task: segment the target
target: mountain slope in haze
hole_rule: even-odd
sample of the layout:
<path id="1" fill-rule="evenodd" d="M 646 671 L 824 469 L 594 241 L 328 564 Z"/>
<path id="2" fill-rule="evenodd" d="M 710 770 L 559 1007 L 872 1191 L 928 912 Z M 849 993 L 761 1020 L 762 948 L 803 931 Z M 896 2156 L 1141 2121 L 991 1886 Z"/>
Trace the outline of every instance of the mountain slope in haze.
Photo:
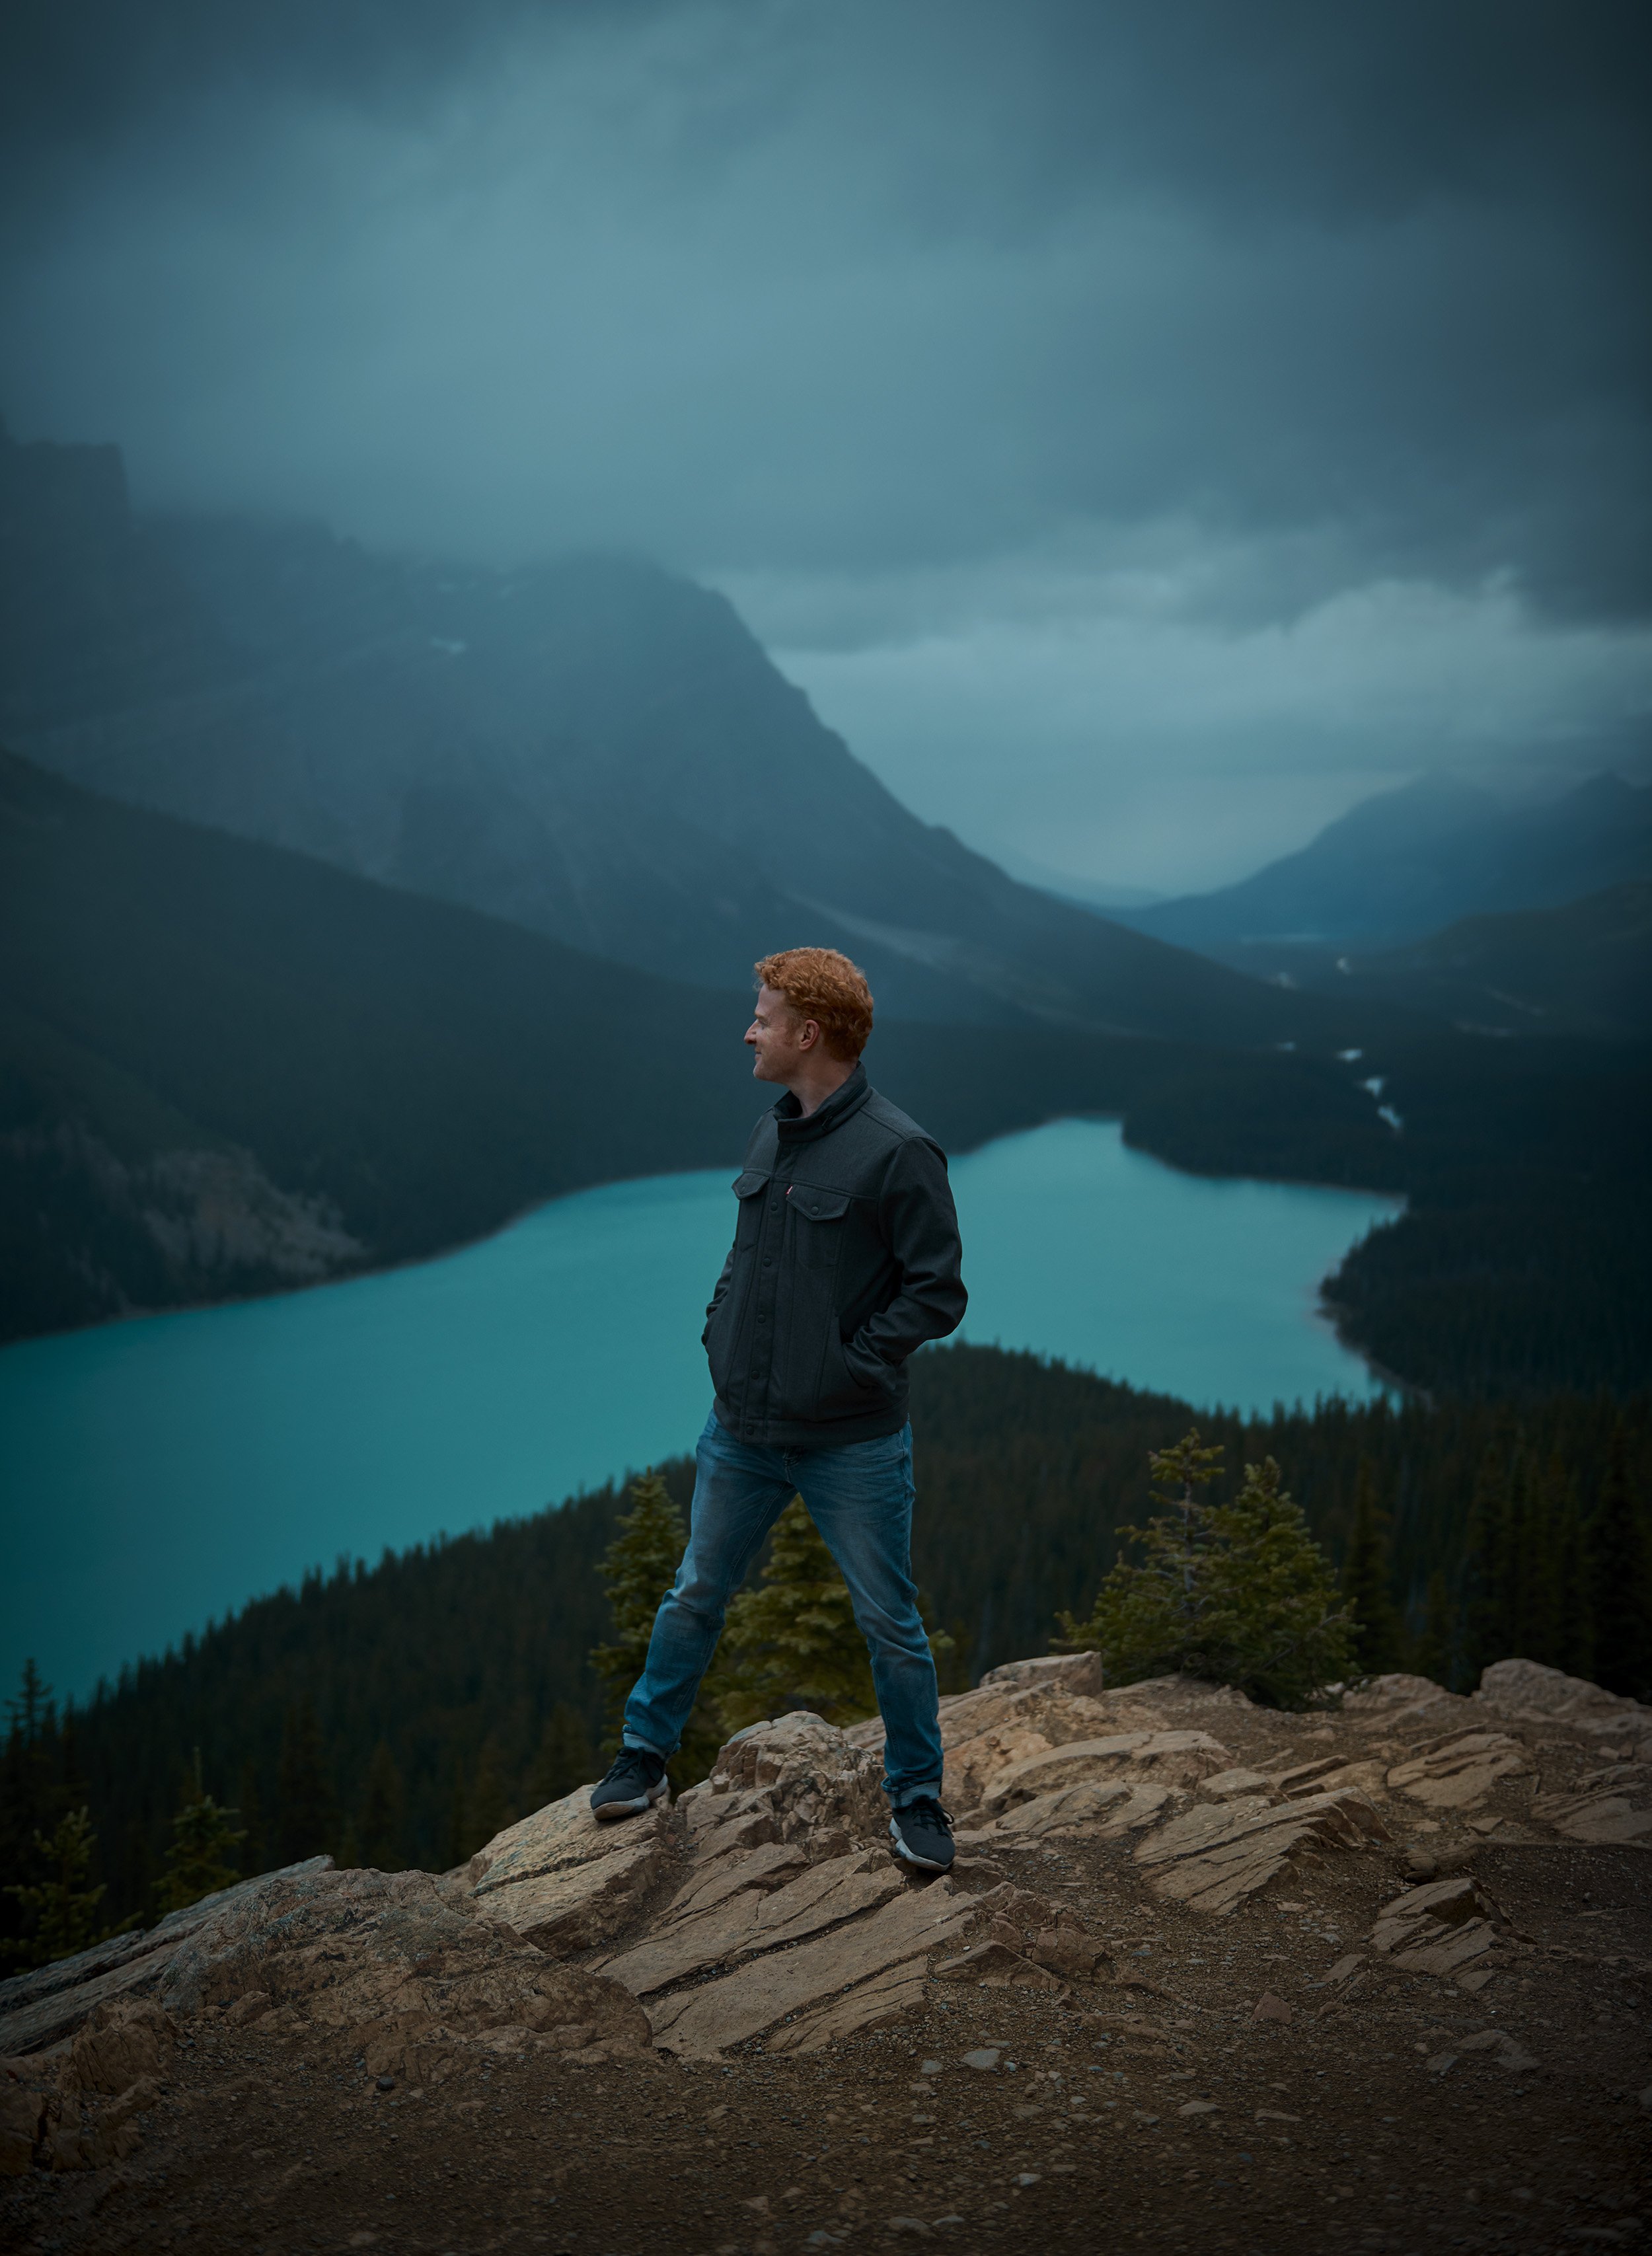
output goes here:
<path id="1" fill-rule="evenodd" d="M 123 1313 L 279 1287 L 439 1251 L 487 1231 L 536 1202 L 595 1181 L 735 1162 L 770 1092 L 753 1084 L 741 1040 L 751 998 L 667 980 L 584 955 L 512 924 L 362 879 L 320 861 L 120 804 L 0 753 L 0 1336 L 19 1336 Z M 1347 1066 L 1310 1057 L 1198 1051 L 1183 1045 L 1023 1026 L 966 1027 L 892 1022 L 881 1013 L 867 1061 L 877 1082 L 955 1150 L 1065 1112 L 1154 1115 L 1150 1147 L 1193 1168 L 1376 1184 L 1393 1178 L 1393 1139 Z"/>
<path id="2" fill-rule="evenodd" d="M 1280 968 L 1273 952 L 1281 946 L 1316 944 L 1376 948 L 1412 942 L 1468 916 L 1551 907 L 1626 883 L 1652 878 L 1652 786 L 1637 787 L 1613 775 L 1601 775 L 1543 806 L 1505 810 L 1490 794 L 1459 784 L 1428 779 L 1365 801 L 1322 831 L 1308 846 L 1234 886 L 1116 915 L 1137 929 L 1264 976 Z"/>
<path id="3" fill-rule="evenodd" d="M 377 559 L 320 531 L 132 518 L 114 451 L 0 441 L 0 576 L 19 599 L 0 636 L 0 741 L 95 790 L 328 859 L 361 874 L 485 911 L 591 953 L 716 986 L 743 985 L 758 955 L 806 940 L 839 945 L 865 964 L 883 1006 L 906 1017 L 1010 1023 L 1055 1019 L 1104 1030 L 1207 1041 L 1340 1047 L 1362 1038 L 1359 1005 L 1270 989 L 1015 882 L 951 835 L 912 816 L 819 721 L 721 597 L 642 562 L 588 558 L 508 574 L 427 568 Z"/>
<path id="4" fill-rule="evenodd" d="M 1373 954 L 1322 957 L 1316 976 L 1327 986 L 1345 983 L 1352 991 L 1444 1019 L 1465 1030 L 1501 1034 L 1569 1035 L 1616 1041 L 1652 1040 L 1652 881 L 1619 886 L 1560 907 L 1465 919 L 1407 948 Z"/>

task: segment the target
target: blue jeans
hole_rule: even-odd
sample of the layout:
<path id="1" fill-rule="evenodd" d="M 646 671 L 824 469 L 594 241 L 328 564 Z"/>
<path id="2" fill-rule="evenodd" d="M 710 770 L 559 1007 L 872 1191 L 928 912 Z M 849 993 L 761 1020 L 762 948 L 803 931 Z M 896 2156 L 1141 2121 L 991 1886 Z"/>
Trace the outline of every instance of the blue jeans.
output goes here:
<path id="1" fill-rule="evenodd" d="M 833 1448 L 776 1449 L 744 1443 L 724 1430 L 713 1414 L 699 1438 L 689 1538 L 674 1583 L 656 1614 L 644 1672 L 625 1707 L 624 1743 L 668 1756 L 676 1750 L 718 1641 L 730 1597 L 739 1589 L 768 1532 L 795 1492 L 801 1495 L 849 1587 L 857 1622 L 866 1639 L 886 1736 L 884 1791 L 897 1808 L 923 1794 L 940 1795 L 943 1757 L 937 1717 L 937 1681 L 910 1573 L 910 1531 L 914 1497 L 910 1426 L 895 1435 Z"/>

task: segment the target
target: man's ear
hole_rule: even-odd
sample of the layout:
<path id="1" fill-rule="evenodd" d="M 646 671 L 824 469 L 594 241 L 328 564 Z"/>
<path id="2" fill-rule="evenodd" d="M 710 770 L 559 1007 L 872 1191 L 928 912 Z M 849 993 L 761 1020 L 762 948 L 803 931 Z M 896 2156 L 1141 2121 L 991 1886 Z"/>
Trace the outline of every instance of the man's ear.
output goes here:
<path id="1" fill-rule="evenodd" d="M 801 1049 L 811 1049 L 820 1039 L 822 1031 L 819 1023 L 811 1019 L 805 1019 L 801 1026 L 796 1046 Z"/>

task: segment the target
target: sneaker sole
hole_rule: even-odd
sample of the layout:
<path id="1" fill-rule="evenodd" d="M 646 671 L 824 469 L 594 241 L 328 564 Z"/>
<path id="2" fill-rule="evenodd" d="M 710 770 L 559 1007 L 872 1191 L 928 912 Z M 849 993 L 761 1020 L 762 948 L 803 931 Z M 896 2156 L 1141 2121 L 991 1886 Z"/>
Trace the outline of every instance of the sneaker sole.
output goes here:
<path id="1" fill-rule="evenodd" d="M 648 1809 L 665 1798 L 668 1790 L 663 1779 L 657 1787 L 650 1789 L 643 1797 L 625 1801 L 611 1801 L 593 1807 L 593 1815 L 598 1822 L 612 1822 L 634 1815 L 646 1814 Z"/>

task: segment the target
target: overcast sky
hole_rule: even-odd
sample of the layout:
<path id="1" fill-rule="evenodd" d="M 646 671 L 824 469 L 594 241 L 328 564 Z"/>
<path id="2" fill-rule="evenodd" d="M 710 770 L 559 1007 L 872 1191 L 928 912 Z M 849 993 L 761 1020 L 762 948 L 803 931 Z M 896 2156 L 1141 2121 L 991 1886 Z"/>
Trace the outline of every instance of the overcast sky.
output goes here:
<path id="1" fill-rule="evenodd" d="M 0 403 L 18 435 L 120 440 L 140 503 L 316 514 L 370 542 L 501 562 L 590 545 L 639 549 L 724 587 L 825 716 L 912 806 L 984 848 L 1079 876 L 1180 892 L 1242 874 L 1372 790 L 1438 768 L 1528 789 L 1607 764 L 1645 774 L 1652 682 L 1646 53 L 1631 0 L 1399 0 L 1343 8 L 1318 0 L 16 0 L 5 12 Z"/>

